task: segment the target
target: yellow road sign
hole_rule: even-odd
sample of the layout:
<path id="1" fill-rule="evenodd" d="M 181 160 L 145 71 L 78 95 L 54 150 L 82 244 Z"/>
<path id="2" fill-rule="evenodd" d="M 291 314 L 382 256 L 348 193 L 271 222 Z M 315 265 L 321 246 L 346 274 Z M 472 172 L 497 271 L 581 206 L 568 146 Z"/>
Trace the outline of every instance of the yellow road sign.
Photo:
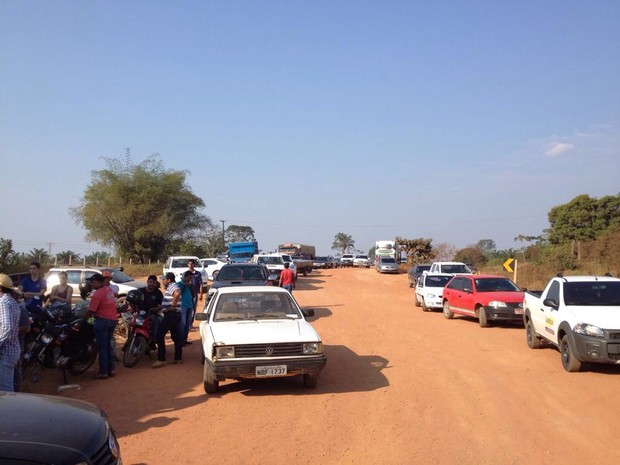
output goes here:
<path id="1" fill-rule="evenodd" d="M 511 266 L 512 262 L 514 262 L 514 258 L 508 258 L 503 264 L 504 269 L 509 272 L 514 272 L 514 271 Z"/>

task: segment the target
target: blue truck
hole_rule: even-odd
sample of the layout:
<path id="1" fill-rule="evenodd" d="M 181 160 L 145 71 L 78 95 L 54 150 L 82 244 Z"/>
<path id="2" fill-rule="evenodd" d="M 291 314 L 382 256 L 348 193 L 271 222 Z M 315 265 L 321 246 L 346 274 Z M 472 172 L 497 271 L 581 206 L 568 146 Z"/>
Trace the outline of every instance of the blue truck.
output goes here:
<path id="1" fill-rule="evenodd" d="M 245 242 L 232 242 L 228 244 L 228 262 L 233 263 L 249 262 L 253 255 L 259 253 L 258 245 L 257 241 L 247 241 Z"/>

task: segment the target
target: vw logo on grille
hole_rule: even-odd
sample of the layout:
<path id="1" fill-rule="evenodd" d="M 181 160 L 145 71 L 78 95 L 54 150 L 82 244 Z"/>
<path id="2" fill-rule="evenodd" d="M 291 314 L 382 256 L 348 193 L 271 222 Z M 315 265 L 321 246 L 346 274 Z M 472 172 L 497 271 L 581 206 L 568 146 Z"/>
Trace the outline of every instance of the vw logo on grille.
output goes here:
<path id="1" fill-rule="evenodd" d="M 273 348 L 269 346 L 267 348 L 266 346 L 265 353 L 267 356 L 271 356 L 273 353 Z"/>

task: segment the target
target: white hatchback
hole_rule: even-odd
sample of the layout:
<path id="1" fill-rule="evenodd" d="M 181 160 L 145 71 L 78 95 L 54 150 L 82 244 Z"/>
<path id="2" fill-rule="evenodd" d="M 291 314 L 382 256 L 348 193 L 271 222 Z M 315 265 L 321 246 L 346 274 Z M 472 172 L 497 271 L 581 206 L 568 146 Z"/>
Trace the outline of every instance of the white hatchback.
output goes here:
<path id="1" fill-rule="evenodd" d="M 424 272 L 417 280 L 414 293 L 414 302 L 416 307 L 422 307 L 423 311 L 429 311 L 433 309 L 443 309 L 443 304 L 442 300 L 443 294 L 443 289 L 453 276 L 452 274 L 435 274 L 427 272 Z"/>
<path id="2" fill-rule="evenodd" d="M 314 315 L 314 310 L 302 311 L 290 293 L 282 288 L 270 286 L 237 286 L 217 289 L 202 313 L 196 313 L 195 319 L 200 321 L 199 329 L 201 337 L 204 363 L 203 374 L 204 391 L 209 394 L 217 392 L 220 381 L 227 379 L 249 379 L 275 377 L 301 376 L 305 387 L 312 388 L 317 386 L 317 378 L 326 363 L 321 337 L 304 317 Z"/>

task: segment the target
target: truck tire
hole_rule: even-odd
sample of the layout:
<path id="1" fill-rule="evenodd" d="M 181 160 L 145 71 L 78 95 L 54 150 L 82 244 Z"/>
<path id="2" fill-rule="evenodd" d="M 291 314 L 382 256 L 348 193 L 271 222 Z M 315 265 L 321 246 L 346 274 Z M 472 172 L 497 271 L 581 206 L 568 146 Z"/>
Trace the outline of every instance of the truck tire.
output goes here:
<path id="1" fill-rule="evenodd" d="M 446 319 L 451 319 L 454 317 L 454 313 L 450 310 L 450 306 L 448 300 L 445 300 L 443 304 L 443 314 Z"/>
<path id="2" fill-rule="evenodd" d="M 487 318 L 486 312 L 484 308 L 485 307 L 479 306 L 478 309 L 478 318 L 480 327 L 488 327 L 489 325 Z"/>
<path id="3" fill-rule="evenodd" d="M 560 349 L 562 364 L 564 368 L 567 372 L 579 372 L 582 366 L 582 362 L 577 359 L 574 354 L 574 351 L 570 343 L 570 341 L 567 335 L 564 335 L 561 340 L 560 345 Z"/>
<path id="4" fill-rule="evenodd" d="M 542 341 L 537 335 L 531 320 L 528 320 L 526 324 L 526 336 L 527 344 L 530 349 L 538 349 L 542 347 Z"/>
<path id="5" fill-rule="evenodd" d="M 203 376 L 204 381 L 203 383 L 205 392 L 208 394 L 213 394 L 217 392 L 219 387 L 219 381 L 215 377 L 213 373 L 209 367 L 208 363 L 204 363 Z"/>
<path id="6" fill-rule="evenodd" d="M 309 270 L 305 269 L 303 271 L 303 276 L 306 277 L 308 276 L 308 271 Z"/>

